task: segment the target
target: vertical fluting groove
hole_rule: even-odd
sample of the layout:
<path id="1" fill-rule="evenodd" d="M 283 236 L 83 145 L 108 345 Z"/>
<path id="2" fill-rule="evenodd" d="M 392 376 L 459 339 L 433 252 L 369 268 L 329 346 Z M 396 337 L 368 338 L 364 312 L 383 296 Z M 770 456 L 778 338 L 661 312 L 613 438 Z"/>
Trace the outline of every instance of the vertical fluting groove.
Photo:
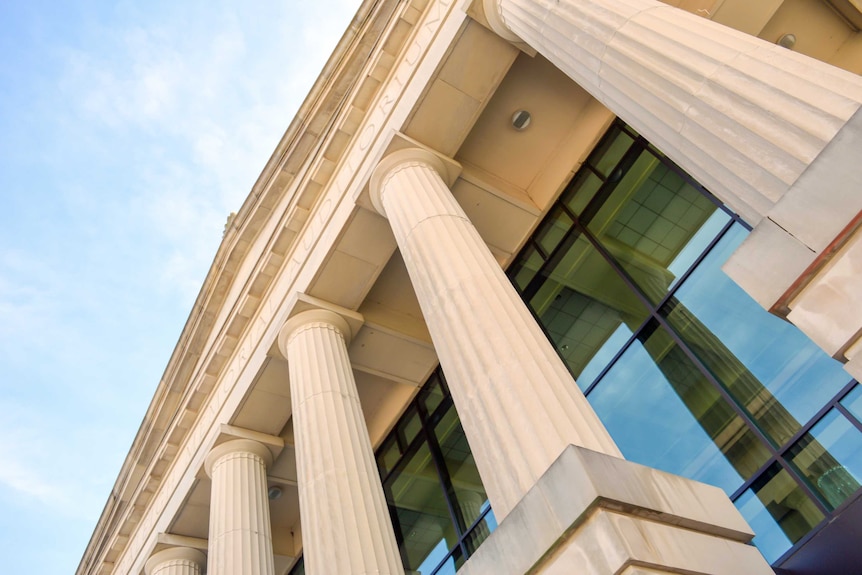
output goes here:
<path id="1" fill-rule="evenodd" d="M 176 558 L 163 561 L 158 563 L 146 571 L 150 575 L 202 575 L 202 567 L 201 563 L 192 559 L 182 558 Z M 202 552 L 200 555 L 203 556 Z"/>
<path id="2" fill-rule="evenodd" d="M 211 470 L 212 484 L 212 502 L 210 510 L 210 550 L 209 575 L 229 575 L 237 573 L 247 573 L 255 575 L 274 575 L 274 565 L 269 508 L 266 486 L 266 463 L 259 454 L 243 450 L 242 445 L 221 455 L 213 462 Z"/>
<path id="3" fill-rule="evenodd" d="M 359 400 L 343 334 L 334 326 L 323 321 L 309 321 L 293 331 L 287 343 L 296 443 L 296 452 L 306 568 L 310 575 L 330 573 L 378 573 L 382 575 L 402 575 L 403 571 Z"/>
<path id="4" fill-rule="evenodd" d="M 381 197 L 449 384 L 479 470 L 498 518 L 504 517 L 570 443 L 618 456 L 618 450 L 547 339 L 439 175 L 431 166 L 418 162 L 404 162 L 383 179 Z"/>
<path id="5" fill-rule="evenodd" d="M 496 3 L 503 21 L 515 33 L 658 147 L 750 223 L 755 224 L 775 205 L 862 104 L 862 78 L 855 75 L 654 0 L 501 0 Z"/>

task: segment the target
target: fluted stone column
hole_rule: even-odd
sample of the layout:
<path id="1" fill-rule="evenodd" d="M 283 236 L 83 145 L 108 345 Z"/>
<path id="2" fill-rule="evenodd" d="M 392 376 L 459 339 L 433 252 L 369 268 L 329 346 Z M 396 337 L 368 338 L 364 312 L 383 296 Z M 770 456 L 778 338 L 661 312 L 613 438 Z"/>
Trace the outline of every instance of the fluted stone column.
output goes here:
<path id="1" fill-rule="evenodd" d="M 185 547 L 174 547 L 157 552 L 145 563 L 145 575 L 202 575 L 206 560 L 205 554 L 201 550 Z"/>
<path id="2" fill-rule="evenodd" d="M 862 78 L 856 75 L 654 0 L 484 0 L 485 15 L 498 35 L 527 43 L 628 123 L 754 226 L 764 217 L 860 107 L 862 100 Z"/>
<path id="3" fill-rule="evenodd" d="M 305 566 L 309 575 L 324 575 L 329 573 L 399 575 L 404 573 L 347 352 L 347 342 L 351 335 L 350 327 L 342 317 L 331 311 L 312 310 L 300 313 L 288 321 L 278 337 L 279 348 L 289 363 L 293 426 L 294 430 Z"/>
<path id="4" fill-rule="evenodd" d="M 209 532 L 209 560 L 208 575 L 274 575 L 274 568 L 269 503 L 267 492 L 266 469 L 272 462 L 272 456 L 268 448 L 259 442 L 238 438 L 216 446 L 206 458 L 205 468 L 212 481 Z"/>
<path id="5" fill-rule="evenodd" d="M 420 149 L 406 149 L 384 158 L 371 178 L 371 193 L 375 208 L 389 219 L 409 274 L 495 515 L 501 520 L 536 482 L 568 444 L 574 444 L 619 457 L 618 449 L 573 380 L 568 371 L 439 174 L 445 169 L 435 155 Z"/>

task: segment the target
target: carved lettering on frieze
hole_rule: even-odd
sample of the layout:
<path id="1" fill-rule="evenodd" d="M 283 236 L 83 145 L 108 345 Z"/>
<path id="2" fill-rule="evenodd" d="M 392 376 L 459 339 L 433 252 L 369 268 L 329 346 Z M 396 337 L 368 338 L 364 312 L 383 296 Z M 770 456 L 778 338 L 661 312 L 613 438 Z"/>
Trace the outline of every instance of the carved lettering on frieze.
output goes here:
<path id="1" fill-rule="evenodd" d="M 381 113 L 388 115 L 391 110 L 392 106 L 396 100 L 394 96 L 388 93 L 384 93 L 381 98 L 378 108 Z"/>
<path id="2" fill-rule="evenodd" d="M 363 130 L 359 140 L 358 145 L 360 151 L 364 151 L 368 149 L 373 142 L 377 134 L 377 129 L 375 125 L 369 122 Z"/>

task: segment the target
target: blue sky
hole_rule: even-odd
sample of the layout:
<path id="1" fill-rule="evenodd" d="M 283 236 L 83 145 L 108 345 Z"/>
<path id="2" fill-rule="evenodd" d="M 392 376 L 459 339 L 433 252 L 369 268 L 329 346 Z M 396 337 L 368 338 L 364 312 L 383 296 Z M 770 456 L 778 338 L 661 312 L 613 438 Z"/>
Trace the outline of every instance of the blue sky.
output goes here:
<path id="1" fill-rule="evenodd" d="M 73 573 L 216 251 L 228 213 L 237 210 L 356 9 L 360 0 L 200 1 L 96 1 L 0 0 L 0 259 L 0 551 L 4 573 Z"/>

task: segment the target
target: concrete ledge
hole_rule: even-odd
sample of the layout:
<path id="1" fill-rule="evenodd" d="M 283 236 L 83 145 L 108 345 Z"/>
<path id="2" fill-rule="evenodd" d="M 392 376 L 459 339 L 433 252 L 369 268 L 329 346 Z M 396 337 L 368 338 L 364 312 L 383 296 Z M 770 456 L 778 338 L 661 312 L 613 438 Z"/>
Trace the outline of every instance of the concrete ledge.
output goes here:
<path id="1" fill-rule="evenodd" d="M 740 286 L 765 309 L 770 310 L 815 260 L 817 254 L 770 219 L 765 218 L 756 226 L 752 232 L 722 266 L 723 271 Z"/>
<path id="2" fill-rule="evenodd" d="M 517 575 L 544 572 L 545 566 L 557 565 L 557 556 L 562 553 L 579 555 L 578 564 L 588 559 L 599 570 L 584 570 L 583 573 L 619 573 L 629 562 L 660 567 L 661 563 L 640 556 L 660 543 L 670 550 L 675 549 L 669 542 L 678 534 L 686 543 L 704 547 L 715 543 L 718 555 L 731 552 L 758 566 L 769 568 L 756 549 L 745 544 L 754 536 L 751 530 L 725 494 L 718 488 L 575 446 L 570 445 L 502 522 L 498 528 L 460 570 L 460 575 Z M 760 573 L 753 567 L 740 568 L 737 562 L 736 573 Z M 549 572 L 572 573 L 568 559 L 562 563 L 569 569 Z M 608 561 L 618 564 L 609 571 L 603 570 Z"/>
<path id="3" fill-rule="evenodd" d="M 579 575 L 615 575 L 621 572 L 650 574 L 663 573 L 692 573 L 718 575 L 774 575 L 773 571 L 756 548 L 742 543 L 639 518 L 598 509 L 580 528 L 558 545 L 554 552 L 529 572 L 544 575 L 570 575 L 574 568 Z"/>

